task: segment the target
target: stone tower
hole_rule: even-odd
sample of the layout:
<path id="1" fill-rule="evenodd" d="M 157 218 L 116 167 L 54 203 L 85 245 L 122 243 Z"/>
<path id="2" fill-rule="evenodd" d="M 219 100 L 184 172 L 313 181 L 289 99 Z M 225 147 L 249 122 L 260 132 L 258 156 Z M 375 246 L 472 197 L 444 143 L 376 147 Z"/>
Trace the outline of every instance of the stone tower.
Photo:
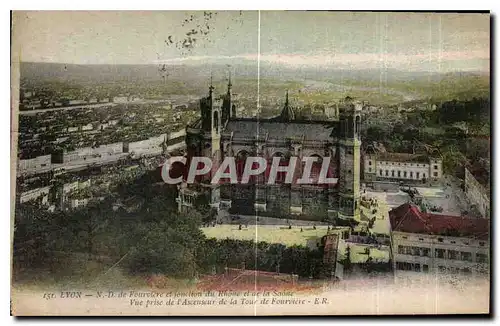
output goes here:
<path id="1" fill-rule="evenodd" d="M 361 133 L 361 112 L 362 104 L 354 102 L 352 98 L 347 97 L 340 103 L 339 110 L 339 124 L 340 128 L 339 143 L 340 161 L 339 174 L 339 206 L 338 217 L 344 219 L 353 219 L 360 220 L 360 173 L 361 163 L 360 159 Z"/>
<path id="2" fill-rule="evenodd" d="M 220 200 L 220 190 L 218 185 L 211 185 L 210 182 L 222 159 L 220 147 L 221 143 L 221 134 L 223 127 L 222 123 L 223 97 L 215 97 L 211 78 L 208 97 L 201 99 L 200 104 L 202 119 L 201 146 L 200 150 L 201 156 L 210 158 L 212 162 L 212 172 L 205 175 L 202 182 L 205 186 L 207 191 L 209 205 L 213 208 L 218 209 Z"/>
<path id="3" fill-rule="evenodd" d="M 216 98 L 214 94 L 214 89 L 211 79 L 208 96 L 201 99 L 199 103 L 200 107 L 201 119 L 192 124 L 187 126 L 186 131 L 187 159 L 187 166 L 191 166 L 193 157 L 202 157 L 210 159 L 212 164 L 212 168 L 210 172 L 203 175 L 196 179 L 197 186 L 192 187 L 190 184 L 182 184 L 179 188 L 179 196 L 177 200 L 179 204 L 179 211 L 188 206 L 193 206 L 194 201 L 203 202 L 214 209 L 219 209 L 220 196 L 219 185 L 212 185 L 210 182 L 214 173 L 216 172 L 222 159 L 220 147 L 221 145 L 221 135 L 223 128 L 222 122 L 223 96 Z"/>

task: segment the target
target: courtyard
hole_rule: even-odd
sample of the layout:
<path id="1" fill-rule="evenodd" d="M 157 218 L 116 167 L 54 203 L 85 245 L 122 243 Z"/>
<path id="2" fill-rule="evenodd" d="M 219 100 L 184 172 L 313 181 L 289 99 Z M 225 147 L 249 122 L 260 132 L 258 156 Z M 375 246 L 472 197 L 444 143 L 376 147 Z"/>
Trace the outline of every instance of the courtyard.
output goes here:
<path id="1" fill-rule="evenodd" d="M 328 226 L 318 226 L 314 229 L 313 227 L 307 226 L 302 227 L 294 225 L 291 229 L 287 226 L 279 225 L 260 225 L 252 224 L 247 227 L 242 227 L 240 230 L 238 225 L 223 225 L 212 227 L 208 227 L 202 228 L 203 233 L 209 238 L 215 238 L 219 240 L 228 239 L 248 240 L 256 242 L 279 243 L 288 246 L 309 246 L 328 233 Z M 338 260 L 342 260 L 345 256 L 348 246 L 350 249 L 350 258 L 352 263 L 356 264 L 366 262 L 370 256 L 374 262 L 389 262 L 389 251 L 384 249 L 380 249 L 373 246 L 362 244 L 346 242 L 343 240 L 339 240 L 339 255 Z M 342 231 L 347 229 L 343 227 L 338 227 L 329 231 L 332 233 L 337 233 L 340 239 Z"/>
<path id="2" fill-rule="evenodd" d="M 308 241 L 320 238 L 327 234 L 328 230 L 328 226 L 316 226 L 316 230 L 311 226 L 293 226 L 290 230 L 288 226 L 282 225 L 255 225 L 255 217 L 253 223 L 244 226 L 240 229 L 238 225 L 229 225 L 225 224 L 202 228 L 205 235 L 209 238 L 224 239 L 228 238 L 242 240 L 248 240 L 257 242 L 280 243 L 286 246 L 290 246 L 299 245 L 306 246 Z"/>
<path id="3" fill-rule="evenodd" d="M 442 207 L 442 212 L 431 212 L 437 214 L 442 214 L 460 216 L 462 211 L 466 211 L 469 206 L 467 201 L 463 192 L 456 184 L 452 183 L 443 182 L 441 186 L 437 187 L 411 187 L 412 189 L 416 189 L 423 200 L 427 207 Z M 377 199 L 380 207 L 381 213 L 385 213 L 385 209 L 388 211 L 410 201 L 410 196 L 405 192 L 400 190 L 398 191 L 387 192 L 373 191 L 366 189 L 366 193 L 362 191 L 362 196 L 364 196 Z"/>

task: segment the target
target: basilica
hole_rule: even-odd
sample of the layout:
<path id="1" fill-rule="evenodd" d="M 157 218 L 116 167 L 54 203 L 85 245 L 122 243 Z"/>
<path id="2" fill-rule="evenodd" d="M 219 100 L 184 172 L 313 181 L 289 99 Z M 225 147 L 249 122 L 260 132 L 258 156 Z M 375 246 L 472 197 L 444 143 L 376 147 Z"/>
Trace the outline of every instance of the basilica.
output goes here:
<path id="1" fill-rule="evenodd" d="M 266 170 L 261 177 L 257 176 L 246 183 L 227 183 L 211 184 L 211 174 L 205 175 L 194 184 L 180 183 L 177 201 L 181 211 L 200 203 L 200 197 L 219 214 L 252 215 L 291 219 L 330 221 L 338 219 L 359 219 L 360 211 L 360 188 L 361 104 L 348 97 L 338 103 L 338 119 L 334 121 L 298 119 L 288 99 L 288 92 L 281 113 L 276 117 L 265 119 L 236 117 L 236 105 L 232 99 L 231 80 L 229 80 L 226 93 L 218 96 L 214 95 L 214 88 L 210 85 L 208 95 L 200 100 L 201 118 L 186 127 L 187 160 L 196 156 L 210 157 L 213 162 L 221 162 L 227 156 L 235 157 L 237 175 L 241 176 L 246 158 L 258 156 L 270 161 L 276 157 L 280 157 L 280 165 L 287 165 L 288 159 L 293 156 L 299 158 L 293 174 L 301 175 L 304 167 L 301 157 L 317 157 L 312 167 L 308 167 L 312 179 L 317 179 L 323 160 L 329 160 L 328 176 L 337 182 L 325 184 L 313 183 L 308 184 L 284 183 L 285 173 L 278 173 L 277 182 L 271 185 L 265 182 Z"/>

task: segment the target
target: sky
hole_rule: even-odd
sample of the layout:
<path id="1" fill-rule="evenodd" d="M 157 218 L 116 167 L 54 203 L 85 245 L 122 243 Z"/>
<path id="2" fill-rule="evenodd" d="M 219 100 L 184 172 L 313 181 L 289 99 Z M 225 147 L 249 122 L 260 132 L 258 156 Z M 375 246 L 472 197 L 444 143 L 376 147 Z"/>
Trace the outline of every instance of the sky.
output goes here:
<path id="1" fill-rule="evenodd" d="M 203 11 L 192 12 L 176 11 L 92 11 L 70 12 L 66 11 L 22 12 L 18 11 L 13 14 L 13 41 L 19 48 L 18 56 L 20 61 L 86 64 L 147 64 L 151 63 L 186 64 L 203 62 L 211 59 L 224 60 L 247 60 L 295 66 L 333 66 L 342 69 L 391 68 L 400 70 L 445 72 L 454 71 L 480 71 L 489 72 L 490 61 L 490 14 L 330 12 L 282 11 L 231 11 L 213 12 L 211 17 L 206 16 Z M 190 36 L 197 39 L 190 48 L 177 48 L 174 43 L 187 39 L 186 33 L 193 29 L 199 33 Z"/>

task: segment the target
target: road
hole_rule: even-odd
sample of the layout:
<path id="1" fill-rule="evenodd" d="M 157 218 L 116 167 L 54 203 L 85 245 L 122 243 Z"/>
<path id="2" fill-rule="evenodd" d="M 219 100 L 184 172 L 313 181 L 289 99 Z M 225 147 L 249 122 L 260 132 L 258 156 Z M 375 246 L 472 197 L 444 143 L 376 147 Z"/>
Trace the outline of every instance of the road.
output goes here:
<path id="1" fill-rule="evenodd" d="M 39 113 L 55 111 L 74 110 L 81 109 L 98 108 L 102 108 L 115 106 L 119 104 L 122 105 L 132 104 L 130 105 L 139 104 L 156 104 L 163 103 L 167 102 L 168 104 L 172 100 L 163 99 L 161 100 L 138 100 L 127 102 L 122 102 L 100 103 L 78 105 L 62 107 L 48 108 L 44 109 L 28 110 L 19 111 L 19 115 L 33 115 Z"/>
<path id="2" fill-rule="evenodd" d="M 100 108 L 116 106 L 118 104 L 114 103 L 97 103 L 95 104 L 77 105 L 75 106 L 61 107 L 42 109 L 31 110 L 19 111 L 19 115 L 34 115 L 38 113 L 48 112 L 55 111 L 75 110 L 82 109 L 96 108 Z"/>

